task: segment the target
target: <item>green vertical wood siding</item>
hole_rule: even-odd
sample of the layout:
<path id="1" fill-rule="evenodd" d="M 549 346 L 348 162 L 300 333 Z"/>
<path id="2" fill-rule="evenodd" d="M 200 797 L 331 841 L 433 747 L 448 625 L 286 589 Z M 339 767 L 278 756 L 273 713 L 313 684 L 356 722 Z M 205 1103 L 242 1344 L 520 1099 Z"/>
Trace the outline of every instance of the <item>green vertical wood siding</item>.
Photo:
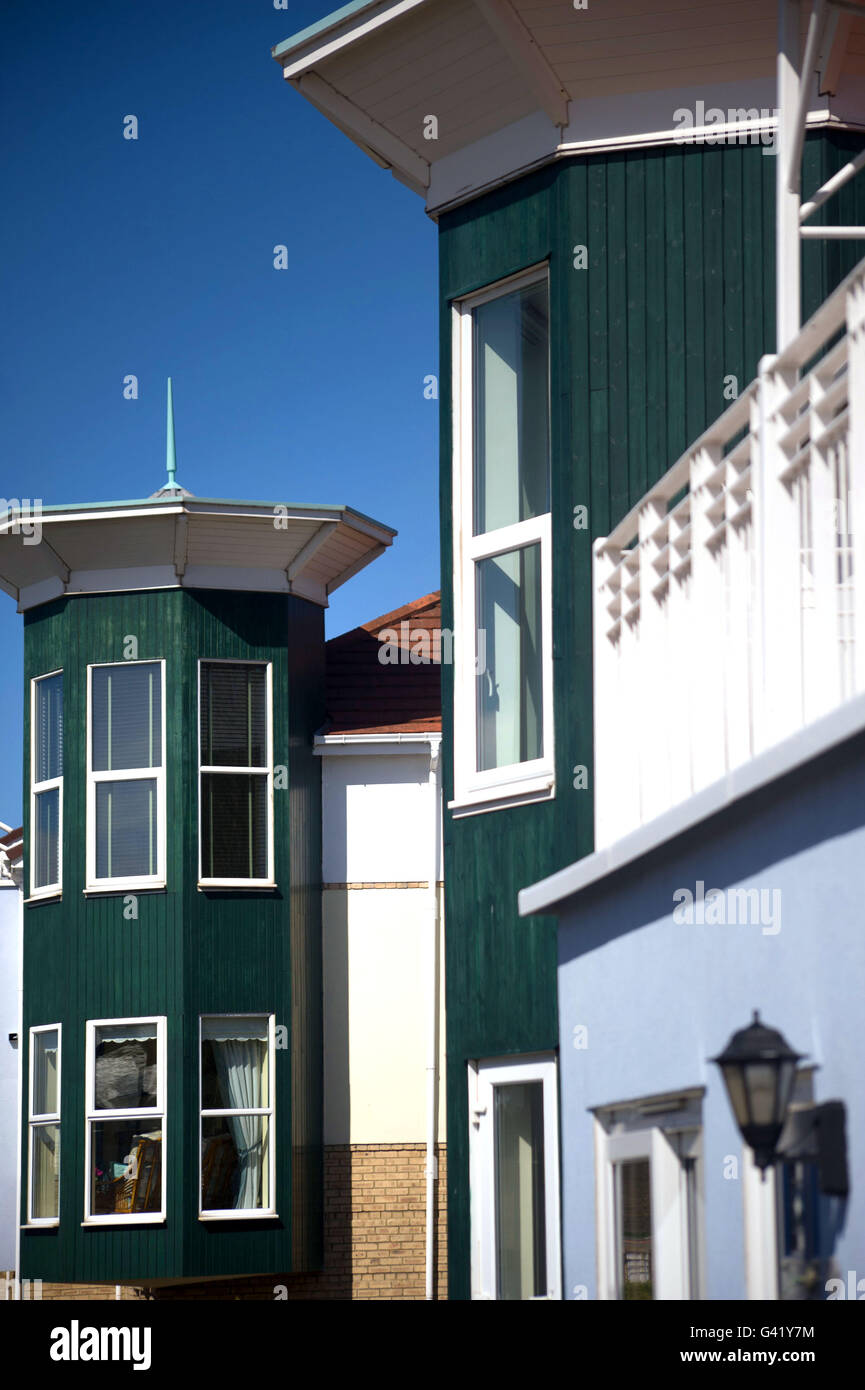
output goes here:
<path id="1" fill-rule="evenodd" d="M 442 217 L 440 223 L 441 477 L 443 623 L 453 627 L 451 453 L 451 300 L 548 258 L 551 290 L 553 613 L 556 797 L 552 802 L 455 819 L 447 812 L 445 826 L 449 1297 L 466 1299 L 470 1292 L 467 1060 L 551 1049 L 557 1046 L 556 927 L 552 917 L 523 921 L 517 917 L 517 891 L 592 851 L 593 843 L 592 791 L 574 791 L 572 770 L 577 763 L 592 769 L 591 541 L 607 532 L 723 409 L 725 376 L 736 376 L 740 391 L 756 373 L 759 357 L 774 348 L 774 186 L 777 159 L 758 146 L 682 146 L 592 155 L 545 168 Z M 863 255 L 862 243 L 810 243 L 803 247 L 803 319 Z M 808 194 L 861 147 L 861 136 L 812 134 L 805 143 L 803 188 Z M 823 221 L 865 222 L 865 179 L 859 178 L 821 211 Z M 452 667 L 442 667 L 446 800 L 453 799 Z M 573 507 L 589 504 L 590 532 L 573 530 Z M 587 246 L 589 270 L 573 269 L 574 246 Z"/>
<path id="2" fill-rule="evenodd" d="M 320 777 L 311 739 L 323 716 L 323 613 L 311 603 L 285 596 L 180 590 L 71 598 L 40 607 L 25 615 L 25 682 L 46 671 L 63 667 L 65 708 L 63 900 L 28 905 L 24 917 L 25 1051 L 31 1024 L 63 1022 L 61 1122 L 61 1223 L 58 1230 L 22 1233 L 23 1276 L 61 1281 L 130 1282 L 315 1268 L 321 1259 L 321 1120 Z M 166 659 L 167 890 L 139 893 L 137 922 L 123 919 L 123 894 L 85 897 L 86 670 L 88 663 L 122 661 L 126 636 L 137 637 L 139 659 Z M 287 788 L 274 791 L 275 891 L 198 891 L 197 664 L 199 658 L 259 659 L 273 662 L 274 762 L 288 769 Z M 167 1016 L 167 1219 L 164 1226 L 83 1229 L 85 1019 L 148 1015 Z M 198 1021 L 200 1013 L 271 1012 L 288 1030 L 288 1049 L 276 1051 L 277 1219 L 204 1223 L 198 1221 Z"/>

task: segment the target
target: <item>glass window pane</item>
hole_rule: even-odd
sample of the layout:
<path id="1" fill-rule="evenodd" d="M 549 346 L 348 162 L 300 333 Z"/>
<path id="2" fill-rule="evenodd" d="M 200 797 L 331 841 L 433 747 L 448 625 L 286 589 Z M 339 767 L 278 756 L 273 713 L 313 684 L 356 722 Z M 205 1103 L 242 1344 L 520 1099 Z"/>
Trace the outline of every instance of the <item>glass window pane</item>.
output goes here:
<path id="1" fill-rule="evenodd" d="M 57 1073 L 58 1069 L 58 1030 L 51 1030 L 32 1034 L 33 1059 L 32 1063 L 33 1073 L 32 1116 L 37 1116 L 58 1113 Z"/>
<path id="2" fill-rule="evenodd" d="M 97 879 L 152 876 L 158 872 L 158 854 L 157 782 L 154 778 L 119 782 L 100 782 L 96 784 L 96 875 Z"/>
<path id="3" fill-rule="evenodd" d="M 101 1025 L 95 1031 L 94 1108 L 98 1110 L 118 1110 L 157 1106 L 157 1028 L 156 1023 Z"/>
<path id="4" fill-rule="evenodd" d="M 474 310 L 474 531 L 476 535 L 549 512 L 549 328 L 548 287 L 545 281 L 492 300 Z"/>
<path id="5" fill-rule="evenodd" d="M 60 1126 L 56 1124 L 32 1126 L 31 1171 L 31 1212 L 33 1218 L 56 1219 L 59 1215 Z"/>
<path id="6" fill-rule="evenodd" d="M 146 1129 L 141 1129 L 141 1122 L 135 1119 L 92 1122 L 91 1127 L 91 1215 L 109 1215 L 142 1212 L 158 1212 L 161 1208 L 162 1126 L 161 1120 L 146 1121 Z"/>
<path id="7" fill-rule="evenodd" d="M 202 1210 L 260 1210 L 270 1208 L 268 1144 L 269 1138 L 269 1119 L 262 1116 L 233 1116 L 202 1119 L 202 1187 L 201 1200 Z"/>
<path id="8" fill-rule="evenodd" d="M 535 544 L 476 563 L 477 600 L 477 767 L 479 771 L 516 764 L 543 756 L 541 602 L 541 546 Z"/>
<path id="9" fill-rule="evenodd" d="M 117 771 L 161 766 L 161 744 L 162 728 L 160 664 L 156 662 L 93 668 L 92 675 L 92 762 L 94 771 Z"/>
<path id="10" fill-rule="evenodd" d="M 58 883 L 60 871 L 60 839 L 59 828 L 60 806 L 60 788 L 56 787 L 36 794 L 34 808 L 34 887 L 38 889 Z"/>
<path id="11" fill-rule="evenodd" d="M 628 1301 L 653 1300 L 652 1229 L 650 1185 L 650 1161 L 646 1159 L 634 1159 L 616 1164 L 616 1186 L 619 1278 L 622 1299 Z"/>
<path id="12" fill-rule="evenodd" d="M 201 765 L 227 767 L 263 767 L 267 765 L 266 692 L 266 668 L 261 665 L 228 664 L 203 662 L 201 666 Z"/>
<path id="13" fill-rule="evenodd" d="M 202 1021 L 202 1109 L 251 1109 L 266 1108 L 270 1105 L 268 1065 L 268 1020 L 264 1018 L 249 1019 L 213 1018 Z"/>
<path id="14" fill-rule="evenodd" d="M 38 680 L 35 686 L 35 757 L 34 780 L 38 783 L 63 776 L 63 678 L 62 673 Z"/>
<path id="15" fill-rule="evenodd" d="M 202 778 L 201 803 L 202 876 L 206 878 L 267 879 L 268 863 L 267 820 L 267 775 L 204 774 Z"/>
<path id="16" fill-rule="evenodd" d="M 499 1299 L 525 1299 L 546 1295 L 544 1146 L 543 1133 L 543 1082 L 498 1085 L 494 1089 L 497 1290 Z"/>

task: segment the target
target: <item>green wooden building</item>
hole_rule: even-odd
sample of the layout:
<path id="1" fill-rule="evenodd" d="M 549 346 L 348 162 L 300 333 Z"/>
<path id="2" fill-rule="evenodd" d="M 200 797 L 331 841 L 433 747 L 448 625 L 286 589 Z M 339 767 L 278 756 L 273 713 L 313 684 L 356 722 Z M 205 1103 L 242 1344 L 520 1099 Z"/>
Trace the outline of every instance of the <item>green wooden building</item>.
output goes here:
<path id="1" fill-rule="evenodd" d="M 447 1014 L 449 1297 L 562 1298 L 560 1267 L 555 918 L 519 920 L 517 893 L 593 850 L 592 549 L 755 376 L 760 358 L 776 348 L 776 317 L 793 331 L 809 315 L 861 256 L 861 243 L 817 228 L 865 222 L 865 188 L 840 177 L 834 200 L 809 209 L 812 238 L 799 243 L 798 185 L 817 189 L 850 164 L 865 144 L 860 18 L 818 24 L 803 60 L 807 7 L 784 0 L 729 7 L 675 0 L 662 10 L 638 0 L 572 5 L 561 0 L 356 0 L 273 50 L 287 80 L 373 159 L 419 196 L 439 229 L 442 598 L 444 626 L 453 630 L 454 661 L 443 669 Z M 776 149 L 778 91 L 802 66 L 804 150 Z M 798 198 L 776 264 L 776 207 L 793 185 Z"/>
<path id="2" fill-rule="evenodd" d="M 324 611 L 329 593 L 388 547 L 395 533 L 347 507 L 309 507 L 194 498 L 177 486 L 171 469 L 167 487 L 144 501 L 44 508 L 35 534 L 11 526 L 0 537 L 0 582 L 23 612 L 25 655 L 25 845 L 23 1098 L 20 1275 L 49 1282 L 151 1285 L 245 1274 L 316 1270 L 322 1262 L 321 764 L 312 747 L 324 713 Z"/>

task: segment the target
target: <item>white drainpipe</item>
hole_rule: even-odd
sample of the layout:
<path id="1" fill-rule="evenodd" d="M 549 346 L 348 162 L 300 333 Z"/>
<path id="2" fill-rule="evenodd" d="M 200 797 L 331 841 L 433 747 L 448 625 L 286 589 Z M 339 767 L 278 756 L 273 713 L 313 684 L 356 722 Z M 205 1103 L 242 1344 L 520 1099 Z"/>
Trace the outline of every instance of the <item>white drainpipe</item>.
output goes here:
<path id="1" fill-rule="evenodd" d="M 427 1082 L 426 1195 L 425 1299 L 434 1299 L 434 1263 L 436 1207 L 435 1186 L 438 1175 L 437 1151 L 438 1081 L 439 964 L 438 959 L 439 913 L 438 875 L 441 853 L 440 768 L 441 735 L 431 735 L 429 739 L 430 750 L 429 787 L 432 804 L 433 828 L 430 847 L 430 863 L 428 887 L 429 901 L 427 936 L 427 965 L 426 974 L 428 985 L 427 1054 L 426 1076 Z"/>
<path id="2" fill-rule="evenodd" d="M 15 1198 L 15 1273 L 14 1298 L 20 1299 L 22 1291 L 21 1274 L 21 1212 L 24 1175 L 22 1169 L 22 1153 L 24 1132 L 23 1123 L 24 1080 L 23 1067 L 24 1036 L 23 1031 L 24 1014 L 23 999 L 23 962 L 24 956 L 23 917 L 24 882 L 22 869 L 22 880 L 17 892 L 17 1010 L 18 1050 L 17 1125 L 16 1189 Z M 29 1204 L 27 1217 L 29 1221 Z"/>

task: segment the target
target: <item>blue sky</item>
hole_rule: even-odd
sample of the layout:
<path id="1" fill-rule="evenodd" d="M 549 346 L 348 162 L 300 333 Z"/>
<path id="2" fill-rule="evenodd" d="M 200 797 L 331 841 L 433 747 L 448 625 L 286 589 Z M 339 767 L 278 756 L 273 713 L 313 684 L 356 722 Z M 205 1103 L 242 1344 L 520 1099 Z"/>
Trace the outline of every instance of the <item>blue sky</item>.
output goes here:
<path id="1" fill-rule="evenodd" d="M 49 2 L 0 6 L 4 70 L 0 107 L 4 209 L 0 232 L 3 283 L 0 391 L 0 497 L 40 497 L 45 504 L 146 497 L 164 481 L 165 378 L 174 380 L 179 482 L 198 495 L 351 505 L 400 531 L 392 550 L 336 593 L 326 619 L 329 637 L 438 587 L 437 402 L 423 398 L 423 377 L 437 371 L 436 232 L 419 199 L 374 164 L 285 83 L 269 49 L 337 6 L 318 0 L 292 0 L 288 10 L 275 10 L 270 0 L 161 0 L 121 4 Z M 17 823 L 21 812 L 22 622 L 12 601 L 0 593 L 0 685 L 4 735 L 0 774 L 0 820 Z M 123 400 L 123 378 L 132 372 L 139 378 L 139 400 Z M 139 139 L 123 139 L 123 117 L 138 116 Z M 290 269 L 273 269 L 276 244 L 288 246 Z"/>

